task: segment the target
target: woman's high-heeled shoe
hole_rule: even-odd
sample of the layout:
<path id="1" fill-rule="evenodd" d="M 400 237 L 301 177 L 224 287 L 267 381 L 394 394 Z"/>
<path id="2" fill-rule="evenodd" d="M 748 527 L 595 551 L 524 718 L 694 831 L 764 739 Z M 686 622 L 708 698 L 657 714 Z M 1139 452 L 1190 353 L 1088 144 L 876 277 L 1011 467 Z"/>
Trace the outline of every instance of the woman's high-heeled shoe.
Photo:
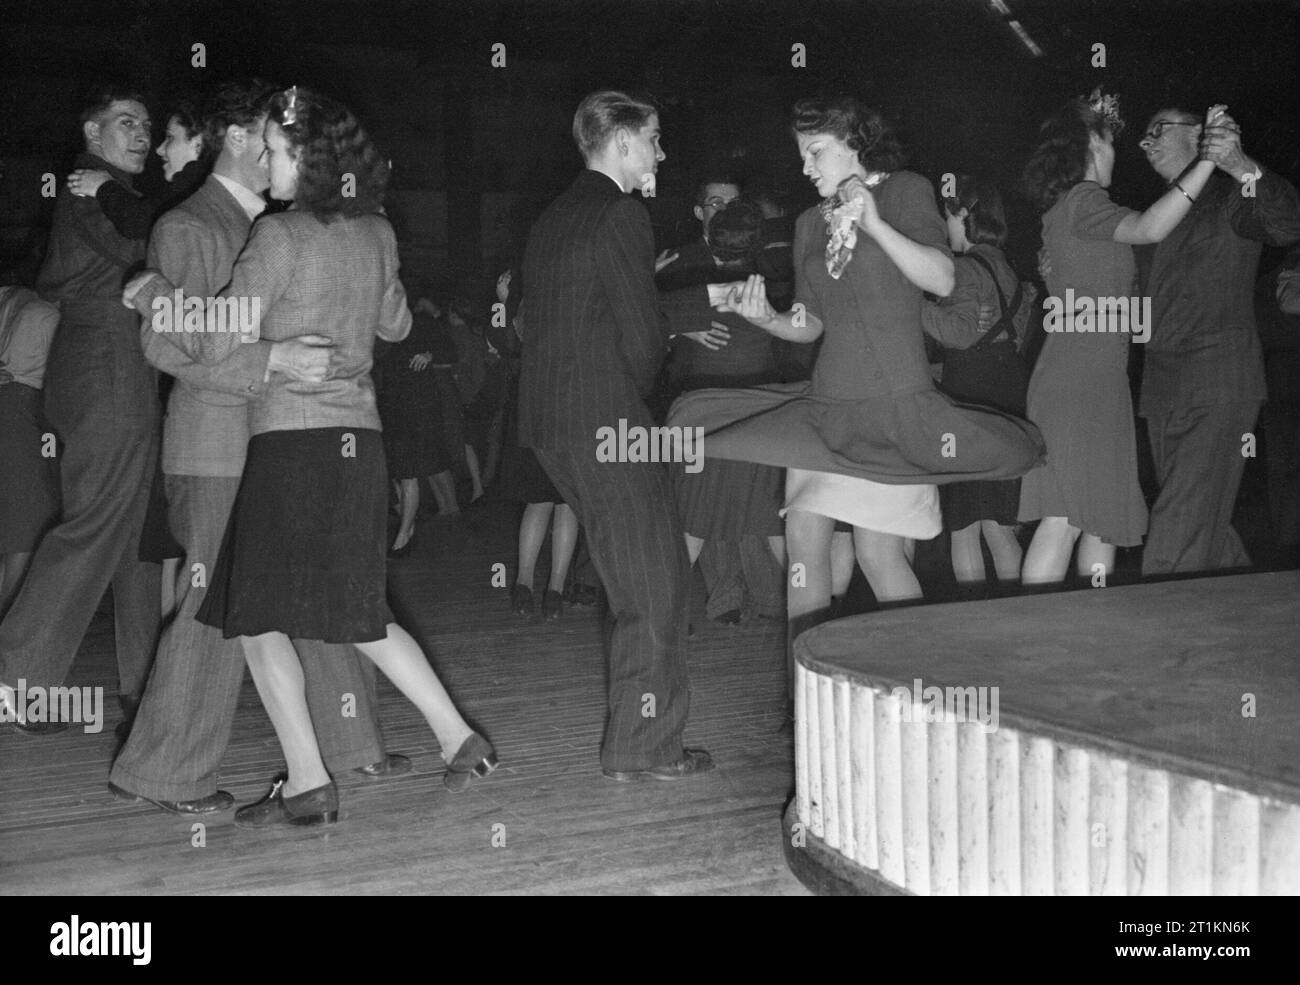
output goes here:
<path id="1" fill-rule="evenodd" d="M 544 591 L 542 606 L 542 615 L 544 620 L 551 621 L 560 619 L 563 614 L 563 596 L 558 592 L 548 589 Z"/>
<path id="2" fill-rule="evenodd" d="M 499 764 L 494 748 L 485 738 L 475 732 L 466 739 L 447 766 L 447 771 L 444 776 L 444 785 L 453 792 L 463 791 L 474 778 L 485 777 L 495 770 Z"/>
<path id="3" fill-rule="evenodd" d="M 403 558 L 409 555 L 413 548 L 416 535 L 414 530 L 405 544 L 399 549 L 390 549 L 388 553 L 388 558 Z"/>
<path id="4" fill-rule="evenodd" d="M 524 585 L 515 582 L 510 591 L 510 599 L 512 612 L 519 615 L 531 616 L 537 610 L 532 590 Z"/>

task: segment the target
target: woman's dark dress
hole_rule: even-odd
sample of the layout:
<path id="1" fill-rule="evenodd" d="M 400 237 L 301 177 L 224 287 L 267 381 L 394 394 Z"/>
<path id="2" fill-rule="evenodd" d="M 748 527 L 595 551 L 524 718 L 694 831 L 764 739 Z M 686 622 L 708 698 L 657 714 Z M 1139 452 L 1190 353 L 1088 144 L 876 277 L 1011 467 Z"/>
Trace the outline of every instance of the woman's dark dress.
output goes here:
<path id="1" fill-rule="evenodd" d="M 669 424 L 705 427 L 705 456 L 863 478 L 882 484 L 907 485 L 1018 477 L 1043 462 L 1044 444 L 1035 426 L 1008 414 L 958 404 L 936 390 L 926 360 L 921 323 L 922 294 L 869 236 L 860 232 L 852 259 L 839 280 L 831 279 L 824 260 L 828 226 L 816 207 L 801 215 L 796 225 L 796 302 L 823 322 L 824 339 L 811 382 L 738 390 L 707 389 L 686 395 L 673 406 Z M 936 213 L 930 182 L 912 172 L 895 172 L 873 191 L 881 217 L 907 238 L 947 252 L 946 229 Z"/>

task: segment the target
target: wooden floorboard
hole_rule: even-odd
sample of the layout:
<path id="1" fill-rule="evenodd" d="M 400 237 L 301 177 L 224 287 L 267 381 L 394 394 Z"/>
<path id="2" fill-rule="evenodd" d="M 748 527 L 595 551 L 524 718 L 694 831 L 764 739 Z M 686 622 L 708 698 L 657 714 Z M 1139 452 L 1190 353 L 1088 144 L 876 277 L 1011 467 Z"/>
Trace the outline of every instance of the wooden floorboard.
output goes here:
<path id="1" fill-rule="evenodd" d="M 759 894 L 806 895 L 782 860 L 780 816 L 793 785 L 791 739 L 778 731 L 783 696 L 783 626 L 761 621 L 729 629 L 705 621 L 698 578 L 693 606 L 698 635 L 691 641 L 692 706 L 686 742 L 710 749 L 718 766 L 709 776 L 681 783 L 620 785 L 600 776 L 598 754 L 604 714 L 604 661 L 595 609 L 572 609 L 560 623 L 529 623 L 509 614 L 506 590 L 491 587 L 492 565 L 503 562 L 513 578 L 515 509 L 496 503 L 462 526 L 426 520 L 411 557 L 390 564 L 390 590 L 401 620 L 421 642 L 466 715 L 491 735 L 504 764 L 497 773 L 458 796 L 444 790 L 438 744 L 412 706 L 382 679 L 380 697 L 387 747 L 413 757 L 414 772 L 382 783 L 340 776 L 341 823 L 317 830 L 236 830 L 230 812 L 205 824 L 206 847 L 192 847 L 194 821 L 167 815 L 150 806 L 118 803 L 105 790 L 117 711 L 111 618 L 96 616 L 68 683 L 106 687 L 104 732 L 93 736 L 75 730 L 43 740 L 0 728 L 0 891 L 10 894 Z M 252 685 L 246 680 L 220 782 L 242 804 L 259 798 L 282 763 L 279 748 Z"/>

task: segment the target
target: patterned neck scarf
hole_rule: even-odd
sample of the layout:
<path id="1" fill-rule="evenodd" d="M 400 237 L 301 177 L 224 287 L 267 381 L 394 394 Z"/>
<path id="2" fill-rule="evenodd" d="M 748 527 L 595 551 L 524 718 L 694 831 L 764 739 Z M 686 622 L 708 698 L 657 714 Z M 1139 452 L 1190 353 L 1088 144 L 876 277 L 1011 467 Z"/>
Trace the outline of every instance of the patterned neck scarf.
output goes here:
<path id="1" fill-rule="evenodd" d="M 841 183 L 835 194 L 822 200 L 819 207 L 830 232 L 825 254 L 828 273 L 834 279 L 838 280 L 852 258 L 857 239 L 858 226 L 850 217 L 834 217 L 834 210 L 847 202 L 841 197 L 852 183 L 862 183 L 869 189 L 877 187 L 889 177 L 888 172 L 876 172 L 865 180 L 854 176 Z"/>

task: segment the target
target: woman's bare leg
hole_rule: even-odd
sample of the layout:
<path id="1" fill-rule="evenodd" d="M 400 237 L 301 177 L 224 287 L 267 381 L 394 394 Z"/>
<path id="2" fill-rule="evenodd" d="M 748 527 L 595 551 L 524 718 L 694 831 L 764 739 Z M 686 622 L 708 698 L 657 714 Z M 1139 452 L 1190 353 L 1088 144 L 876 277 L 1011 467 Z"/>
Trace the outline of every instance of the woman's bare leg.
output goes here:
<path id="1" fill-rule="evenodd" d="M 568 504 L 558 503 L 554 509 L 552 523 L 551 572 L 548 589 L 563 594 L 570 564 L 576 547 L 579 525 L 576 515 Z"/>
<path id="2" fill-rule="evenodd" d="M 855 564 L 853 538 L 852 532 L 839 531 L 833 533 L 830 546 L 831 595 L 837 598 L 842 598 L 846 595 L 850 585 Z"/>
<path id="3" fill-rule="evenodd" d="M 399 489 L 400 525 L 392 549 L 399 550 L 404 547 L 413 535 L 420 501 L 419 482 L 414 478 L 406 478 L 398 480 Z"/>
<path id="4" fill-rule="evenodd" d="M 787 558 L 786 543 L 784 535 L 766 537 L 769 548 L 779 567 L 785 570 L 787 563 Z"/>
<path id="5" fill-rule="evenodd" d="M 1025 555 L 1022 573 L 1022 583 L 1027 586 L 1059 583 L 1063 582 L 1068 569 L 1075 542 L 1081 533 L 1080 529 L 1070 525 L 1065 517 L 1043 517 Z"/>
<path id="6" fill-rule="evenodd" d="M 685 543 L 687 548 L 689 561 L 692 567 L 696 564 L 704 546 L 704 540 L 688 533 L 684 534 Z"/>
<path id="7" fill-rule="evenodd" d="M 987 580 L 980 537 L 981 531 L 981 521 L 977 521 L 951 534 L 951 554 L 952 568 L 956 581 L 960 584 L 979 584 Z"/>
<path id="8" fill-rule="evenodd" d="M 294 796 L 330 783 L 330 778 L 322 761 L 308 706 L 301 663 L 291 641 L 283 633 L 270 632 L 262 635 L 240 637 L 245 657 L 258 692 L 280 742 L 288 768 L 288 778 L 283 791 L 285 796 Z"/>
<path id="9" fill-rule="evenodd" d="M 990 520 L 981 521 L 980 528 L 984 538 L 988 544 L 993 558 L 996 575 L 1000 582 L 1015 583 L 1019 581 L 1023 557 L 1023 553 L 1014 526 L 1001 524 Z"/>
<path id="10" fill-rule="evenodd" d="M 1079 540 L 1077 560 L 1077 571 L 1080 577 L 1091 579 L 1098 574 L 1095 566 L 1100 565 L 1105 579 L 1109 579 L 1114 569 L 1116 550 L 1115 545 L 1105 543 L 1096 535 L 1083 533 Z"/>
<path id="11" fill-rule="evenodd" d="M 456 498 L 455 481 L 450 470 L 445 470 L 429 478 L 439 515 L 451 515 L 461 512 Z"/>
<path id="12" fill-rule="evenodd" d="M 518 548 L 519 558 L 516 582 L 532 591 L 535 575 L 535 566 L 550 523 L 554 504 L 549 503 L 532 503 L 525 506 L 518 533 Z"/>
<path id="13" fill-rule="evenodd" d="M 794 691 L 793 643 L 800 633 L 824 620 L 828 615 L 831 598 L 831 543 L 835 520 L 827 517 L 792 509 L 786 513 L 786 540 L 789 563 L 786 573 L 787 603 L 787 659 L 786 663 L 788 696 L 793 699 Z"/>
<path id="14" fill-rule="evenodd" d="M 908 555 L 908 538 L 855 527 L 853 536 L 857 559 L 878 602 L 889 603 L 923 598 L 920 585 L 911 567 Z"/>
<path id="15" fill-rule="evenodd" d="M 416 641 L 396 623 L 389 623 L 385 640 L 355 644 L 420 711 L 437 737 L 445 762 L 450 762 L 472 731 L 459 712 Z"/>
<path id="16" fill-rule="evenodd" d="M 484 495 L 483 483 L 477 455 L 472 445 L 467 443 L 464 446 L 465 458 L 472 485 L 471 503 L 476 501 Z"/>

